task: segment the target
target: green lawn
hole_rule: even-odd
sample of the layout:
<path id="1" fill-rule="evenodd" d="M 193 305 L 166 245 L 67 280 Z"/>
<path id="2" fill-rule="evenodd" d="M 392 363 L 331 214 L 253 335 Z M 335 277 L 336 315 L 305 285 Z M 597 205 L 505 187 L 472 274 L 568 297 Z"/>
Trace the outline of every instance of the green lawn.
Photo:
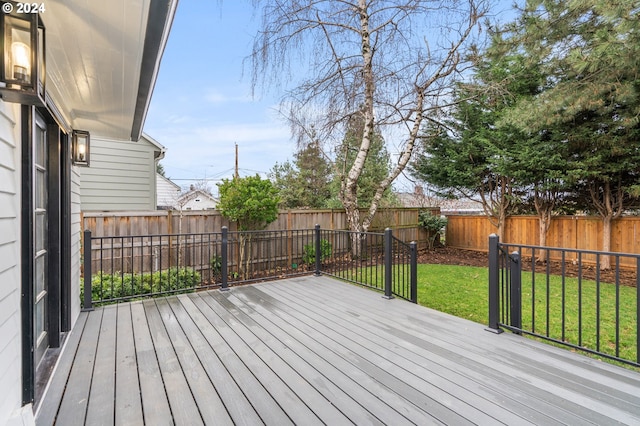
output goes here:
<path id="1" fill-rule="evenodd" d="M 523 329 L 530 330 L 560 340 L 595 349 L 599 342 L 599 350 L 608 354 L 638 362 L 636 339 L 637 334 L 636 299 L 636 288 L 623 286 L 619 288 L 619 308 L 620 322 L 618 331 L 620 343 L 617 355 L 615 346 L 616 336 L 616 287 L 611 284 L 600 284 L 600 303 L 599 334 L 597 330 L 598 319 L 596 315 L 597 288 L 595 281 L 582 280 L 582 310 L 579 309 L 579 281 L 575 278 L 566 278 L 564 284 L 560 276 L 551 276 L 548 283 L 544 274 L 536 274 L 535 298 L 532 297 L 531 273 L 524 272 L 522 278 Z M 418 303 L 425 306 L 463 318 L 486 324 L 488 316 L 488 268 L 444 265 L 419 264 L 418 269 Z M 535 314 L 532 315 L 532 300 L 535 300 Z M 563 293 L 566 310 L 562 311 Z M 582 334 L 580 335 L 579 321 L 581 321 Z M 547 331 L 547 316 L 549 327 Z"/>

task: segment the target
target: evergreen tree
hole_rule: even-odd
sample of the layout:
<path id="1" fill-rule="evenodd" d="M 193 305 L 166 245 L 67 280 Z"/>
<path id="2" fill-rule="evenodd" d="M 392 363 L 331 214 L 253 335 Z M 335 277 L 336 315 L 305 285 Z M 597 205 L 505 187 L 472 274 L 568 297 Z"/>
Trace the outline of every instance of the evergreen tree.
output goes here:
<path id="1" fill-rule="evenodd" d="M 287 161 L 282 164 L 276 164 L 270 172 L 269 175 L 279 192 L 281 200 L 281 206 L 285 208 L 306 208 L 317 209 L 326 207 L 330 197 L 331 165 L 322 151 L 320 143 L 312 132 L 311 141 L 295 153 L 293 163 Z"/>
<path id="2" fill-rule="evenodd" d="M 611 221 L 637 204 L 637 190 L 640 184 L 640 150 L 638 146 L 640 107 L 640 21 L 638 17 L 638 2 L 630 0 L 565 2 L 559 0 L 527 1 L 520 18 L 507 28 L 507 35 L 501 44 L 506 51 L 517 49 L 524 52 L 530 63 L 540 67 L 546 78 L 548 85 L 539 96 L 521 100 L 504 116 L 504 121 L 533 133 L 552 128 L 565 133 L 557 148 L 564 144 L 569 162 L 567 180 L 582 197 L 582 204 L 586 210 L 595 211 L 602 217 L 604 230 L 602 250 L 610 251 Z M 602 267 L 608 269 L 608 258 L 604 257 Z"/>

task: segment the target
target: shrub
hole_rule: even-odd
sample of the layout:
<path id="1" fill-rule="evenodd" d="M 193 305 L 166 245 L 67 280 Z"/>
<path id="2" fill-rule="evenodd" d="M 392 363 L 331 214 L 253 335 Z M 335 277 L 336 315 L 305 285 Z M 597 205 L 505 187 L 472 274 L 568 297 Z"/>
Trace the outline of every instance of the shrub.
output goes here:
<path id="1" fill-rule="evenodd" d="M 315 243 L 313 243 L 304 245 L 303 250 L 303 254 L 302 259 L 303 263 L 311 265 L 315 263 Z M 323 239 L 320 242 L 321 262 L 327 258 L 329 258 L 332 254 L 332 245 L 327 240 Z"/>
<path id="2" fill-rule="evenodd" d="M 201 282 L 201 277 L 199 273 L 191 268 L 184 267 L 180 268 L 173 267 L 167 270 L 159 271 L 152 273 L 123 273 L 117 272 L 113 274 L 106 274 L 99 272 L 92 276 L 92 300 L 98 302 L 102 300 L 115 299 L 142 296 L 154 293 L 159 293 L 171 291 L 182 292 L 194 289 Z M 84 290 L 84 283 L 81 283 L 81 298 L 83 298 Z"/>
<path id="3" fill-rule="evenodd" d="M 434 215 L 429 211 L 420 211 L 418 218 L 418 222 L 421 227 L 426 230 L 428 234 L 427 239 L 428 244 L 430 251 L 434 247 L 436 239 L 437 240 L 447 224 L 447 219 L 443 217 Z"/>
<path id="4" fill-rule="evenodd" d="M 210 264 L 211 272 L 214 278 L 217 279 L 221 279 L 222 273 L 222 257 L 218 255 L 214 255 L 210 260 Z"/>

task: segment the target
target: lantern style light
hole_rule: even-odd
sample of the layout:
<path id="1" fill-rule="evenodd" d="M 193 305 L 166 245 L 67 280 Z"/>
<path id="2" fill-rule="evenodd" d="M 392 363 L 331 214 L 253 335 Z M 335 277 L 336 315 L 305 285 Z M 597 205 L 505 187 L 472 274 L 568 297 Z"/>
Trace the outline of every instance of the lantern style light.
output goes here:
<path id="1" fill-rule="evenodd" d="M 88 167 L 90 160 L 90 135 L 88 131 L 77 130 L 73 130 L 72 137 L 72 159 L 74 164 L 78 166 L 84 166 Z"/>
<path id="2" fill-rule="evenodd" d="M 33 11 L 27 13 L 18 6 L 26 4 L 9 1 L 0 1 L 2 10 L 0 14 L 0 40 L 2 53 L 0 57 L 0 95 L 4 101 L 29 105 L 45 106 L 45 28 L 38 14 Z"/>

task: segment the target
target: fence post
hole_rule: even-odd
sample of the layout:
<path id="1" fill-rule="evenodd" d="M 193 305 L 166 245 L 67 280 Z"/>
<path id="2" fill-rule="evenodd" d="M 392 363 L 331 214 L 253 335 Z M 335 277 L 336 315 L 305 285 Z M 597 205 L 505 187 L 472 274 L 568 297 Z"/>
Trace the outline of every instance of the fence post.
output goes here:
<path id="1" fill-rule="evenodd" d="M 498 334 L 502 332 L 498 325 L 499 321 L 499 297 L 500 293 L 499 286 L 499 237 L 495 234 L 491 234 L 489 237 L 489 289 L 488 293 L 489 303 L 489 322 L 487 330 Z"/>
<path id="2" fill-rule="evenodd" d="M 511 291 L 510 303 L 511 301 L 510 312 L 510 319 L 511 317 L 510 325 L 518 329 L 522 329 L 522 317 L 521 313 L 522 309 L 521 296 L 521 268 L 520 255 L 516 250 L 509 256 L 510 262 Z M 521 334 L 520 332 L 516 332 L 516 334 Z"/>
<path id="3" fill-rule="evenodd" d="M 83 269 L 84 277 L 84 288 L 83 307 L 82 311 L 93 311 L 92 300 L 92 255 L 91 251 L 92 243 L 92 234 L 90 230 L 85 230 L 83 238 L 84 245 L 83 249 L 84 263 L 84 271 Z"/>
<path id="4" fill-rule="evenodd" d="M 221 291 L 225 291 L 228 290 L 228 226 L 224 226 L 220 229 L 222 230 L 221 257 L 221 275 L 222 275 Z"/>
<path id="5" fill-rule="evenodd" d="M 392 260 L 393 252 L 393 240 L 392 231 L 390 228 L 386 228 L 384 232 L 384 267 L 385 271 L 384 282 L 384 298 L 389 299 L 393 298 L 392 291 L 392 278 L 393 258 Z"/>
<path id="6" fill-rule="evenodd" d="M 315 228 L 314 236 L 315 250 L 315 269 L 314 276 L 321 276 L 321 254 L 322 256 L 321 249 L 321 236 L 320 225 L 316 223 Z"/>
<path id="7" fill-rule="evenodd" d="M 410 289 L 411 293 L 410 298 L 411 302 L 417 303 L 417 242 L 413 241 L 410 244 L 411 255 L 410 264 Z"/>

